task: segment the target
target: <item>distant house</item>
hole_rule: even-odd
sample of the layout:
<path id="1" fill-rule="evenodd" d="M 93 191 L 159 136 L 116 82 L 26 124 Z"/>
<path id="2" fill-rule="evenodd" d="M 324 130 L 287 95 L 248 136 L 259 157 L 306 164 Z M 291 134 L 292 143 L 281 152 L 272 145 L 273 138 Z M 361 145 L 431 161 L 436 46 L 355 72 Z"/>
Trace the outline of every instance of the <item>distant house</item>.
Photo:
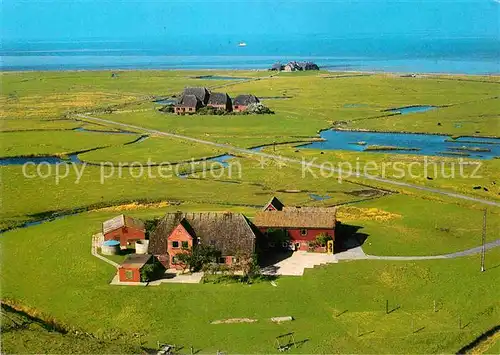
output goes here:
<path id="1" fill-rule="evenodd" d="M 312 62 L 300 62 L 299 65 L 303 71 L 312 70 L 319 70 L 319 66 Z"/>
<path id="2" fill-rule="evenodd" d="M 281 211 L 284 207 L 283 203 L 273 196 L 270 201 L 266 204 L 262 210 L 265 211 Z"/>
<path id="3" fill-rule="evenodd" d="M 230 265 L 236 262 L 237 256 L 251 256 L 255 252 L 256 238 L 255 230 L 244 215 L 232 213 L 188 213 L 179 212 L 166 214 L 160 221 L 155 231 L 150 238 L 149 253 L 155 256 L 166 268 L 180 269 L 184 267 L 177 258 L 178 254 L 190 251 L 198 244 L 211 246 L 222 253 L 219 263 Z"/>
<path id="4" fill-rule="evenodd" d="M 280 71 L 284 69 L 284 65 L 280 64 L 282 63 L 276 62 L 278 63 L 273 64 L 270 70 L 273 71 Z"/>
<path id="5" fill-rule="evenodd" d="M 231 99 L 227 93 L 224 93 L 215 92 L 211 93 L 208 101 L 207 106 L 215 108 L 224 110 L 230 112 L 232 111 L 232 103 Z"/>
<path id="6" fill-rule="evenodd" d="M 146 254 L 129 254 L 126 258 L 122 263 L 118 269 L 118 276 L 120 282 L 141 282 L 141 272 L 142 268 L 146 265 L 154 262 L 153 256 Z"/>
<path id="7" fill-rule="evenodd" d="M 189 95 L 184 95 L 180 98 L 178 102 L 174 107 L 174 112 L 177 114 L 184 114 L 188 113 L 193 114 L 200 108 L 203 106 L 201 101 L 198 97 L 194 95 L 188 94 Z"/>
<path id="8" fill-rule="evenodd" d="M 286 207 L 277 199 L 273 197 L 263 210 L 257 213 L 253 221 L 254 225 L 265 235 L 275 231 L 280 230 L 286 233 L 290 239 L 289 246 L 294 250 L 309 250 L 311 245 L 315 245 L 318 236 L 330 237 L 333 241 L 335 240 L 336 208 L 298 207 Z M 320 246 L 317 251 L 326 251 L 326 246 Z"/>
<path id="9" fill-rule="evenodd" d="M 291 61 L 285 65 L 283 70 L 286 72 L 289 72 L 302 70 L 302 69 L 298 63 L 299 62 L 293 61 Z"/>
<path id="10" fill-rule="evenodd" d="M 102 226 L 102 231 L 104 236 L 104 240 L 115 240 L 120 241 L 120 247 L 126 247 L 132 243 L 139 240 L 145 239 L 145 225 L 141 220 L 126 216 L 122 214 L 104 222 Z"/>
<path id="11" fill-rule="evenodd" d="M 301 62 L 291 61 L 284 66 L 283 70 L 287 72 L 298 71 L 319 70 L 319 66 L 312 62 Z"/>
<path id="12" fill-rule="evenodd" d="M 238 95 L 233 101 L 233 110 L 237 112 L 245 111 L 250 104 L 255 104 L 260 102 L 258 98 L 256 96 L 249 94 L 245 94 L 241 95 Z"/>

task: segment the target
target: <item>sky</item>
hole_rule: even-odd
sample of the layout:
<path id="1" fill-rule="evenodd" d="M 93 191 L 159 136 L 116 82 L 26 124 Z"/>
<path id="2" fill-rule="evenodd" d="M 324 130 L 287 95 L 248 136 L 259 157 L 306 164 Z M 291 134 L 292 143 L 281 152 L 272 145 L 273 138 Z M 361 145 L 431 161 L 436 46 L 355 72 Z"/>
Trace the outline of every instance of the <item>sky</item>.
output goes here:
<path id="1" fill-rule="evenodd" d="M 482 38 L 499 39 L 500 0 L 351 0 L 287 0 L 229 0 L 219 1 L 197 0 L 134 1 L 124 0 L 3 0 L 1 6 L 2 13 L 1 24 L 2 41 L 52 41 L 105 40 L 137 40 L 146 41 L 172 37 L 226 36 L 241 40 L 253 36 L 325 36 L 333 38 L 377 37 L 381 38 L 408 36 L 426 38 Z"/>

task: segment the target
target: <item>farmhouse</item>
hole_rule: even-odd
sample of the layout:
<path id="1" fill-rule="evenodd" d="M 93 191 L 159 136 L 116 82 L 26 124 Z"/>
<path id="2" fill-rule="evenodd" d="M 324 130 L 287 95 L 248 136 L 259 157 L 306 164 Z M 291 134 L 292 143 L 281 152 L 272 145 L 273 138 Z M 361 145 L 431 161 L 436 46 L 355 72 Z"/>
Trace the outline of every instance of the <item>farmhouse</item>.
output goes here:
<path id="1" fill-rule="evenodd" d="M 250 104 L 255 104 L 260 102 L 258 98 L 256 96 L 249 94 L 241 94 L 243 95 L 239 95 L 234 99 L 233 103 L 233 107 L 234 111 L 240 112 L 246 110 Z"/>
<path id="2" fill-rule="evenodd" d="M 215 108 L 224 110 L 228 112 L 232 112 L 232 104 L 231 99 L 227 93 L 223 93 L 216 92 L 212 93 L 211 93 L 208 101 L 207 106 Z"/>
<path id="3" fill-rule="evenodd" d="M 283 66 L 282 67 L 281 65 L 279 69 L 277 65 L 273 65 L 271 69 L 271 70 L 283 70 L 286 72 L 298 71 L 319 70 L 319 69 L 318 65 L 312 62 L 304 62 L 290 61 L 290 62 Z"/>
<path id="4" fill-rule="evenodd" d="M 104 236 L 104 240 L 115 240 L 119 241 L 121 247 L 126 247 L 131 244 L 131 243 L 145 238 L 145 225 L 141 220 L 126 216 L 122 214 L 104 222 L 102 226 L 102 232 Z"/>
<path id="5" fill-rule="evenodd" d="M 282 241 L 294 250 L 302 250 L 306 251 L 310 250 L 326 252 L 325 251 L 333 252 L 333 243 L 335 239 L 336 213 L 336 208 L 296 207 L 286 207 L 277 199 L 273 197 L 263 210 L 257 213 L 253 222 L 262 233 L 267 237 L 271 244 L 271 234 L 278 232 L 286 235 L 288 240 Z M 322 244 L 317 242 L 320 237 L 323 241 L 332 240 L 331 249 L 327 250 L 327 243 Z"/>
<path id="6" fill-rule="evenodd" d="M 137 254 L 130 254 L 120 266 L 118 269 L 118 276 L 120 282 L 141 282 L 141 271 L 144 266 L 153 262 L 153 258 L 151 255 Z"/>
<path id="7" fill-rule="evenodd" d="M 256 230 L 244 215 L 233 213 L 215 213 L 211 212 L 195 213 L 188 213 L 178 212 L 166 214 L 159 223 L 155 231 L 150 238 L 149 247 L 149 253 L 154 255 L 166 268 L 182 269 L 183 265 L 177 260 L 177 255 L 190 251 L 197 245 L 205 245 L 213 247 L 221 253 L 219 263 L 230 265 L 237 262 L 237 257 L 254 255 L 256 242 Z"/>
<path id="8" fill-rule="evenodd" d="M 197 110 L 203 106 L 201 101 L 197 96 L 193 95 L 183 95 L 179 101 L 174 107 L 174 112 L 177 114 L 195 113 Z"/>

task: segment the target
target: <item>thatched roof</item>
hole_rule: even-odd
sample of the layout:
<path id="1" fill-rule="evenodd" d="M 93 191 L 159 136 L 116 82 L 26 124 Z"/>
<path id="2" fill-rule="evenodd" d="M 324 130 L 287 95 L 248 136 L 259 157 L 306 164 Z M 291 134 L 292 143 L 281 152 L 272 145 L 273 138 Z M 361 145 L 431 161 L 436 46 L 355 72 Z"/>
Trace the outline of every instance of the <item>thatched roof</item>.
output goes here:
<path id="1" fill-rule="evenodd" d="M 125 227 L 130 227 L 135 228 L 139 230 L 145 230 L 145 225 L 141 220 L 126 216 L 122 214 L 122 215 L 117 216 L 104 222 L 102 227 L 104 235 L 106 234 L 120 228 Z"/>
<path id="2" fill-rule="evenodd" d="M 284 208 L 284 204 L 274 196 L 273 196 L 268 203 L 264 206 L 263 211 L 267 210 L 270 205 L 274 207 L 276 210 L 280 211 Z"/>
<path id="3" fill-rule="evenodd" d="M 328 229 L 334 228 L 336 223 L 336 215 L 335 210 L 327 212 L 321 211 L 304 211 L 300 209 L 294 209 L 296 210 L 270 211 L 265 211 L 257 212 L 253 222 L 257 227 L 280 228 L 298 228 L 311 229 L 313 228 Z"/>
<path id="4" fill-rule="evenodd" d="M 210 92 L 207 88 L 203 87 L 186 87 L 183 92 L 181 96 L 181 101 L 183 96 L 189 95 L 193 95 L 197 97 L 203 104 L 207 103 L 209 98 Z"/>
<path id="5" fill-rule="evenodd" d="M 194 95 L 183 95 L 179 101 L 177 105 L 178 106 L 189 107 L 196 108 L 200 106 L 201 106 L 201 102 L 199 98 Z"/>
<path id="6" fill-rule="evenodd" d="M 175 213 L 167 213 L 159 223 L 154 233 L 150 238 L 149 249 L 149 253 L 156 255 L 165 255 L 167 252 L 167 239 L 175 228 L 181 223 L 191 235 L 195 239 L 199 238 L 200 243 L 206 245 L 212 245 L 221 252 L 223 256 L 232 256 L 240 253 L 249 254 L 254 253 L 255 240 L 256 236 L 249 221 L 242 214 L 205 212 L 197 213 L 188 213 L 179 212 Z"/>
<path id="7" fill-rule="evenodd" d="M 228 94 L 226 93 L 212 92 L 214 93 L 211 93 L 208 101 L 208 105 L 226 105 L 231 103 L 231 100 Z"/>
<path id="8" fill-rule="evenodd" d="M 313 207 L 287 206 L 282 208 L 283 211 L 292 212 L 301 212 L 299 211 L 306 212 L 325 212 L 332 213 L 336 214 L 336 207 Z"/>
<path id="9" fill-rule="evenodd" d="M 249 94 L 241 94 L 243 95 L 238 95 L 233 101 L 233 105 L 238 105 L 247 106 L 254 103 L 258 103 L 260 102 L 258 98 L 256 96 Z"/>

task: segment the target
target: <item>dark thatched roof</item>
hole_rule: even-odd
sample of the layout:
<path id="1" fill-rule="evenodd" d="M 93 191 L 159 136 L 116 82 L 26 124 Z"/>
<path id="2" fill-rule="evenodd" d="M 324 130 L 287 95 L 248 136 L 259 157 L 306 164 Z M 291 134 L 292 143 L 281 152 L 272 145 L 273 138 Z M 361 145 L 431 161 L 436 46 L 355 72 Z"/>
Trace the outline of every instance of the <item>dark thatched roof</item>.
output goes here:
<path id="1" fill-rule="evenodd" d="M 267 209 L 270 205 L 274 207 L 276 210 L 280 211 L 284 208 L 284 204 L 274 196 L 273 196 L 269 202 L 264 206 L 263 210 L 267 210 Z"/>
<path id="2" fill-rule="evenodd" d="M 206 104 L 208 101 L 210 93 L 208 89 L 204 87 L 186 87 L 183 92 L 182 94 L 179 102 L 181 102 L 182 98 L 185 96 L 189 95 L 193 95 L 197 97 L 203 104 Z"/>
<path id="3" fill-rule="evenodd" d="M 260 102 L 258 98 L 256 96 L 249 94 L 241 94 L 243 95 L 239 95 L 234 99 L 233 103 L 234 105 L 238 105 L 247 106 L 251 104 L 258 103 Z"/>
<path id="4" fill-rule="evenodd" d="M 277 211 L 265 211 L 257 212 L 253 222 L 257 227 L 280 228 L 299 228 L 310 229 L 314 228 L 327 229 L 334 229 L 336 222 L 336 215 L 335 210 L 329 212 L 308 210 L 303 212 L 300 208 L 295 210 Z"/>
<path id="5" fill-rule="evenodd" d="M 208 105 L 227 105 L 231 103 L 231 100 L 227 93 L 224 93 L 214 92 L 212 93 L 211 93 L 208 101 Z"/>
<path id="6" fill-rule="evenodd" d="M 201 106 L 201 102 L 199 98 L 194 95 L 183 95 L 180 100 L 177 106 L 191 107 L 196 108 L 199 106 Z"/>
<path id="7" fill-rule="evenodd" d="M 141 220 L 126 216 L 122 214 L 113 218 L 103 222 L 103 233 L 106 234 L 122 227 L 131 227 L 140 230 L 145 230 L 145 225 Z"/>
<path id="8" fill-rule="evenodd" d="M 211 245 L 221 252 L 223 256 L 233 256 L 239 254 L 254 254 L 255 240 L 256 236 L 251 224 L 242 214 L 205 212 L 199 213 L 188 213 L 178 212 L 176 213 L 167 213 L 159 223 L 149 242 L 149 253 L 156 255 L 163 255 L 167 254 L 167 240 L 173 230 L 181 223 L 191 235 L 195 239 L 199 238 L 200 243 L 204 245 Z"/>

